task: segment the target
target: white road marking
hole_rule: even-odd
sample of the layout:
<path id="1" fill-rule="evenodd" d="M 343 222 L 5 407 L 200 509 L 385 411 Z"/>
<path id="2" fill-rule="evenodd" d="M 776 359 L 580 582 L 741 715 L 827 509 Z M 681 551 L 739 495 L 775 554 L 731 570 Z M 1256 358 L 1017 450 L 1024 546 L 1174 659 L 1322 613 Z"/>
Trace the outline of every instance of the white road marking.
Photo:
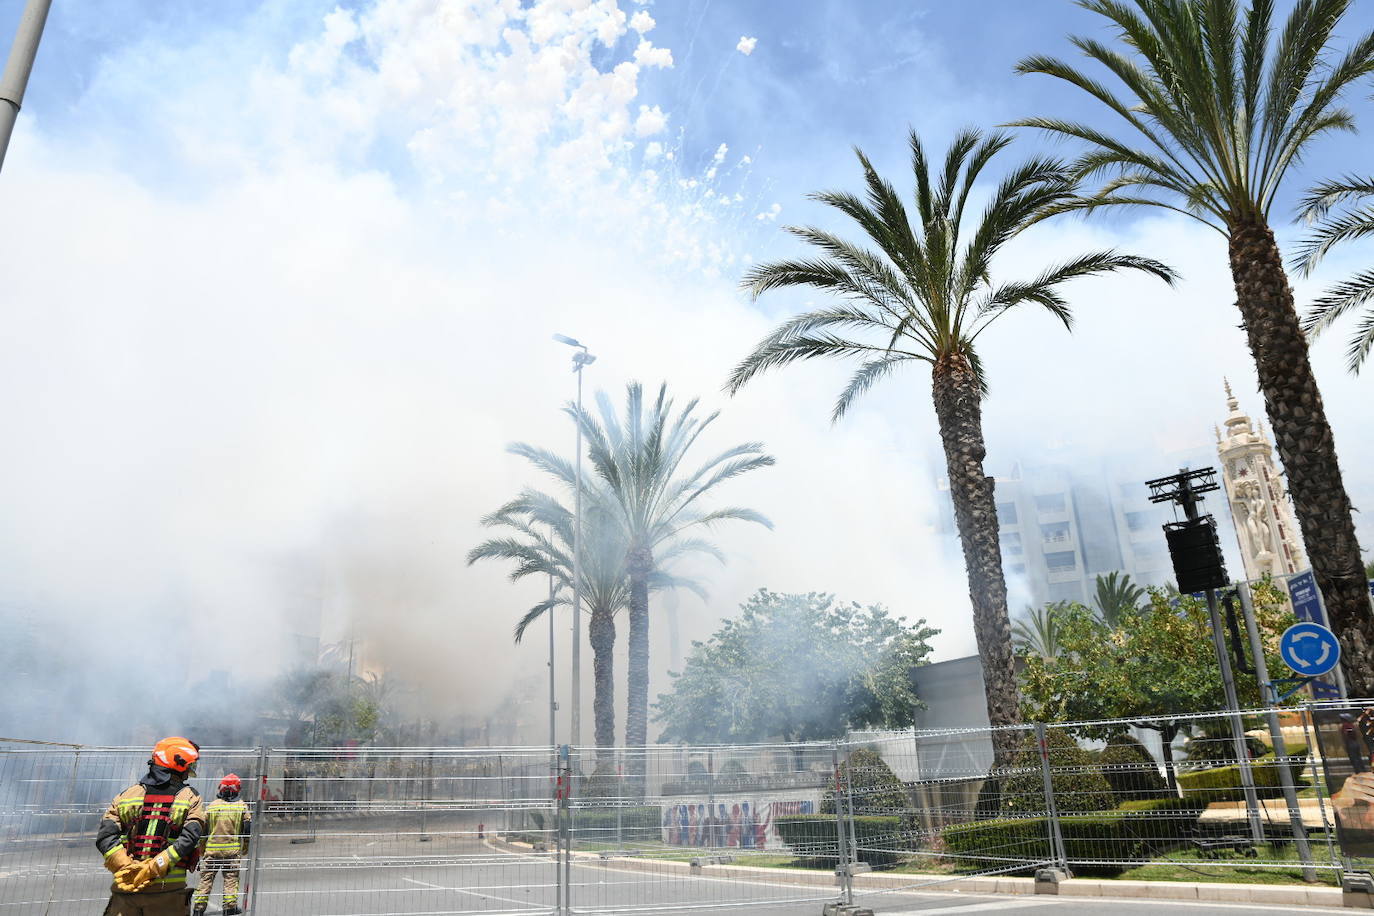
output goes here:
<path id="1" fill-rule="evenodd" d="M 489 898 L 526 906 L 530 906 L 534 903 L 529 899 L 519 899 L 507 897 L 488 892 L 480 892 L 454 887 L 433 884 L 408 877 L 402 877 L 403 881 L 437 890 L 446 890 L 483 898 Z"/>

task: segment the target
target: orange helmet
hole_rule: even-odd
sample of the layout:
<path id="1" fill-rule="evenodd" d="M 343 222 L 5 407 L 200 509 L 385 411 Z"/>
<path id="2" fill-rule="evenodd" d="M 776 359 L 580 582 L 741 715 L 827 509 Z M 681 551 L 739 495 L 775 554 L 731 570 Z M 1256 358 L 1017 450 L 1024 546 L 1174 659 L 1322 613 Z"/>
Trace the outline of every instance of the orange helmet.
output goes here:
<path id="1" fill-rule="evenodd" d="M 179 773 L 185 773 L 193 767 L 199 755 L 199 745 L 183 737 L 167 737 L 158 742 L 153 749 L 152 758 L 153 763 Z"/>

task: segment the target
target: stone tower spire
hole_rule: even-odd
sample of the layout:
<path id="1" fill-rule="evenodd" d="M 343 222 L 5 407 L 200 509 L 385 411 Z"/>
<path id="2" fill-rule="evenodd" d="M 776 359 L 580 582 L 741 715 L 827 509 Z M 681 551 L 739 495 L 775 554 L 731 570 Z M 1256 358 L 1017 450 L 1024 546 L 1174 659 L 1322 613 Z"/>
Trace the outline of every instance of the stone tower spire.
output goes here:
<path id="1" fill-rule="evenodd" d="M 1224 488 L 1229 502 L 1247 578 L 1256 579 L 1268 574 L 1278 576 L 1297 572 L 1308 567 L 1292 509 L 1273 455 L 1273 449 L 1262 426 L 1256 431 L 1249 416 L 1243 414 L 1227 380 L 1225 384 L 1228 414 L 1224 422 L 1225 430 L 1218 435 L 1218 453 L 1221 463 Z"/>

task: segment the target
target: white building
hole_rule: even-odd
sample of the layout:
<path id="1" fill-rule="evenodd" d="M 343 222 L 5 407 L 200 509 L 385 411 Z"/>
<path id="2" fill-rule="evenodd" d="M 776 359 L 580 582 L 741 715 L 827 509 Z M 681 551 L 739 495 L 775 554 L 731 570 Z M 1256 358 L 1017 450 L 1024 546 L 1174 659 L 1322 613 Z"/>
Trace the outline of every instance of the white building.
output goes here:
<path id="1" fill-rule="evenodd" d="M 1267 574 L 1277 577 L 1296 573 L 1308 566 L 1289 498 L 1273 456 L 1273 450 L 1261 422 L 1256 429 L 1248 415 L 1244 415 L 1227 382 L 1225 386 L 1229 411 L 1224 431 L 1216 429 L 1218 455 L 1220 459 L 1224 490 L 1229 503 L 1246 579 L 1255 580 Z"/>

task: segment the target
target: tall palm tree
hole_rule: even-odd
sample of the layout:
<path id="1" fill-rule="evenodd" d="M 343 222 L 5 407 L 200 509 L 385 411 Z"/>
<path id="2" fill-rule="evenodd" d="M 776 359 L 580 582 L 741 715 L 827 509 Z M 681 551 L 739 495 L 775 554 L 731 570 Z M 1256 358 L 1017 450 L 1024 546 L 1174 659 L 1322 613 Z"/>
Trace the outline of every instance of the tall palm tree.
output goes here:
<path id="1" fill-rule="evenodd" d="M 1011 142 L 1006 134 L 964 130 L 955 137 L 936 175 L 915 131 L 908 137 L 915 183 L 914 215 L 861 151 L 856 151 L 867 183 L 867 200 L 846 192 L 830 191 L 811 195 L 855 221 L 876 249 L 856 244 L 816 227 L 790 227 L 786 230 L 820 251 L 817 258 L 786 260 L 755 266 L 742 283 L 756 297 L 776 288 L 804 286 L 831 292 L 842 301 L 786 320 L 735 368 L 727 387 L 734 392 L 765 370 L 816 357 L 858 357 L 863 361 L 833 407 L 832 419 L 838 421 L 861 394 L 906 362 L 926 363 L 930 368 L 933 400 L 946 460 L 952 500 L 967 571 L 977 645 L 982 660 L 990 721 L 995 727 L 1019 722 L 1019 694 L 1015 677 L 1006 590 L 1000 556 L 993 479 L 985 474 L 981 405 L 987 384 L 976 346 L 979 336 L 1014 306 L 1042 305 L 1069 328 L 1072 314 L 1059 289 L 1068 280 L 1125 269 L 1142 270 L 1172 282 L 1174 274 L 1159 262 L 1109 251 L 1083 254 L 1025 281 L 993 282 L 991 264 L 1003 246 L 1034 222 L 1042 211 L 1073 196 L 1075 188 L 1062 162 L 1036 157 L 1017 165 L 1000 181 L 982 212 L 966 221 L 966 205 L 987 164 Z M 1013 731 L 995 731 L 997 762 L 1007 763 L 1016 749 Z"/>
<path id="2" fill-rule="evenodd" d="M 1110 629 L 1116 629 L 1125 614 L 1138 609 L 1146 594 L 1144 589 L 1133 583 L 1129 574 L 1114 571 L 1105 576 L 1100 575 L 1096 576 L 1095 603 L 1103 624 Z"/>
<path id="3" fill-rule="evenodd" d="M 1056 602 L 1036 608 L 1027 607 L 1024 616 L 1012 624 L 1012 637 L 1016 646 L 1029 652 L 1048 659 L 1058 657 L 1062 650 L 1059 639 L 1061 630 L 1058 616 L 1063 606 L 1063 602 Z"/>
<path id="4" fill-rule="evenodd" d="M 1357 205 L 1374 197 L 1374 178 L 1348 176 L 1337 180 L 1323 183 L 1312 190 L 1302 207 L 1303 216 L 1309 220 L 1320 220 L 1319 226 L 1311 236 L 1303 241 L 1293 262 L 1296 271 L 1308 277 L 1332 247 L 1342 242 L 1374 235 L 1374 204 Z M 1303 317 L 1302 328 L 1312 339 L 1344 316 L 1363 307 L 1347 349 L 1347 366 L 1352 374 L 1358 374 L 1374 346 L 1374 270 L 1365 270 L 1326 291 Z M 1350 205 L 1341 214 L 1333 215 L 1332 208 L 1342 204 Z"/>
<path id="5" fill-rule="evenodd" d="M 588 637 L 593 656 L 593 712 L 597 757 L 608 761 L 615 746 L 615 705 L 614 650 L 616 639 L 616 616 L 629 605 L 629 591 L 624 534 L 615 517 L 606 510 L 604 490 L 584 487 L 581 572 L 581 595 L 588 617 Z M 537 490 L 528 489 L 482 520 L 484 526 L 507 529 L 510 533 L 484 541 L 468 553 L 469 565 L 483 558 L 516 562 L 510 576 L 512 582 L 531 576 L 552 578 L 553 595 L 534 604 L 514 626 L 514 642 L 520 643 L 529 626 L 558 607 L 570 607 L 573 576 L 573 513 L 556 499 Z M 684 588 L 705 599 L 708 595 L 696 579 L 675 575 L 666 567 L 656 570 L 649 587 L 654 590 Z M 673 551 L 673 557 L 704 549 L 689 545 L 687 549 Z"/>
<path id="6" fill-rule="evenodd" d="M 1338 102 L 1351 86 L 1374 72 L 1374 34 L 1362 36 L 1341 54 L 1331 45 L 1351 0 L 1297 0 L 1280 34 L 1272 41 L 1273 1 L 1254 0 L 1242 15 L 1235 0 L 1134 0 L 1080 0 L 1079 4 L 1109 20 L 1124 48 L 1077 36 L 1071 43 L 1124 86 L 1125 96 L 1084 71 L 1050 56 L 1031 56 L 1018 65 L 1019 72 L 1048 74 L 1083 90 L 1126 122 L 1120 136 L 1085 123 L 1046 117 L 1027 118 L 1017 123 L 1086 142 L 1090 148 L 1074 166 L 1079 180 L 1102 179 L 1101 188 L 1061 205 L 1062 210 L 1128 206 L 1162 207 L 1200 221 L 1226 238 L 1236 298 L 1308 553 L 1342 647 L 1348 685 L 1363 696 L 1374 691 L 1374 620 L 1364 588 L 1351 507 L 1280 252 L 1270 225 L 1271 210 L 1289 172 L 1319 137 L 1332 131 L 1353 129 L 1353 117 Z"/>
<path id="7" fill-rule="evenodd" d="M 628 611 L 628 645 L 629 655 L 626 746 L 631 749 L 643 748 L 647 739 L 649 673 L 649 593 L 654 578 L 675 558 L 690 552 L 720 553 L 712 545 L 691 533 L 727 521 L 748 521 L 772 528 L 771 521 L 756 511 L 742 507 L 703 508 L 703 498 L 727 481 L 774 463 L 757 442 L 745 442 L 714 455 L 695 467 L 686 465 L 696 441 L 718 416 L 718 412 L 702 417 L 694 415 L 698 402 L 695 398 L 674 415 L 674 403 L 663 384 L 654 399 L 646 401 L 641 384 L 632 381 L 627 387 L 623 419 L 604 392 L 597 393 L 597 411 L 568 409 L 582 426 L 592 466 L 606 492 L 605 506 L 624 532 L 629 588 Z M 638 782 L 644 775 L 644 755 L 631 753 L 628 774 Z"/>

